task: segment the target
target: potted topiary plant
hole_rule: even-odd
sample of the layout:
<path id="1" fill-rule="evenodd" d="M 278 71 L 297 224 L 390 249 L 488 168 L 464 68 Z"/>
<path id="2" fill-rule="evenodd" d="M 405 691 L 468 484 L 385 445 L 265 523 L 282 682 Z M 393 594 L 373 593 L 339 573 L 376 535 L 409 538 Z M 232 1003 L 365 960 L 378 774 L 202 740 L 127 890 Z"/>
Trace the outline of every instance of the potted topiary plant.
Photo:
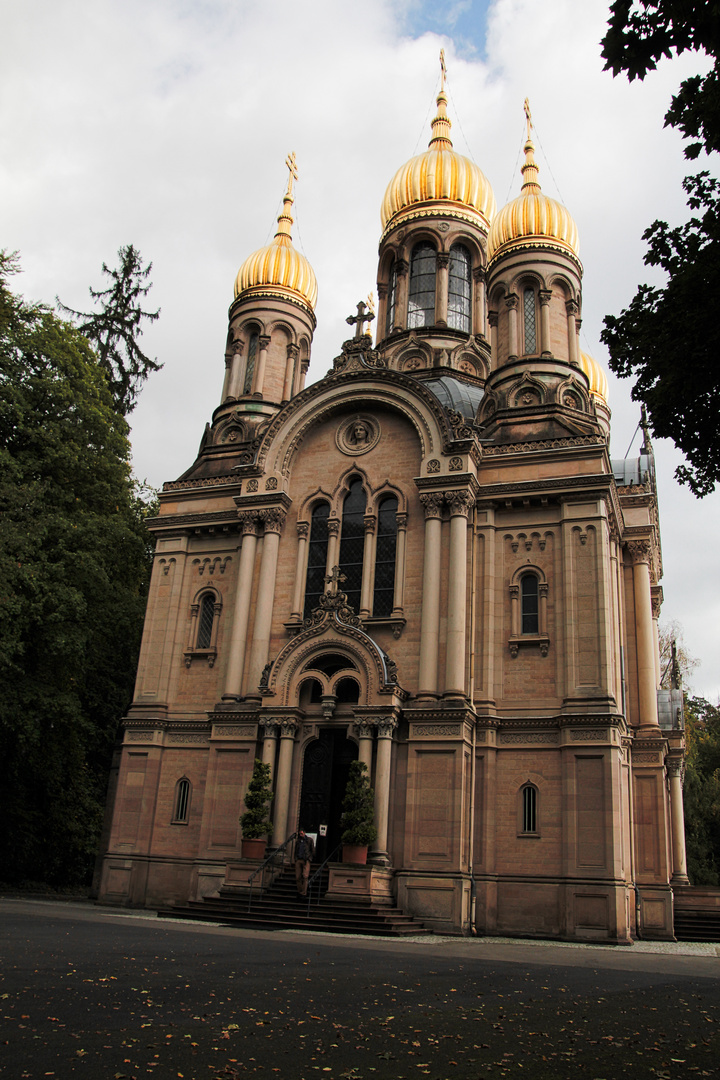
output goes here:
<path id="1" fill-rule="evenodd" d="M 256 758 L 253 771 L 244 800 L 246 809 L 240 818 L 242 833 L 242 857 L 260 859 L 264 857 L 268 835 L 272 833 L 272 823 L 269 816 L 269 806 L 273 797 L 270 766 Z"/>
<path id="2" fill-rule="evenodd" d="M 366 863 L 368 846 L 377 838 L 377 830 L 374 823 L 374 793 L 369 783 L 366 764 L 355 760 L 350 766 L 349 777 L 343 801 L 343 813 L 341 819 L 342 862 Z"/>

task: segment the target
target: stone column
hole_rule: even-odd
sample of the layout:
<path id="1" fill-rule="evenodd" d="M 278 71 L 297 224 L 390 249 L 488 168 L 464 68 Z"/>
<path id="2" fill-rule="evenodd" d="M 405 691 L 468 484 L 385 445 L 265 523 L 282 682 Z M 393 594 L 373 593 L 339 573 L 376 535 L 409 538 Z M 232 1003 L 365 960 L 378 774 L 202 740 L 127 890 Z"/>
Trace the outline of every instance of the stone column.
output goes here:
<path id="1" fill-rule="evenodd" d="M 407 318 L 407 314 L 409 275 L 409 263 L 405 260 L 397 260 L 396 266 L 397 280 L 397 288 L 394 321 L 394 325 L 393 329 L 404 330 L 406 326 Z"/>
<path id="2" fill-rule="evenodd" d="M 378 301 L 376 341 L 380 341 L 388 335 L 390 328 L 387 327 L 387 307 L 388 287 L 386 283 L 376 282 L 377 288 Z"/>
<path id="3" fill-rule="evenodd" d="M 239 338 L 233 342 L 233 355 L 231 360 L 230 375 L 228 382 L 227 396 L 233 399 L 237 399 L 241 395 L 242 382 L 243 359 L 246 353 L 248 343 Z"/>
<path id="4" fill-rule="evenodd" d="M 472 276 L 474 284 L 473 305 L 473 318 L 471 328 L 471 332 L 475 334 L 480 334 L 484 337 L 486 333 L 486 314 L 485 310 L 486 292 L 486 271 L 484 267 L 478 266 L 473 271 Z"/>
<path id="5" fill-rule="evenodd" d="M 441 538 L 442 523 L 441 518 L 443 498 L 442 493 L 420 494 L 420 500 L 424 508 L 426 518 L 425 525 L 420 653 L 418 696 L 436 697 L 438 686 L 438 660 L 439 626 Z"/>
<path id="6" fill-rule="evenodd" d="M 327 557 L 326 574 L 330 574 L 334 566 L 339 565 L 339 547 L 340 525 L 340 519 L 336 518 L 330 517 L 328 521 L 328 540 Z"/>
<path id="7" fill-rule="evenodd" d="M 673 871 L 671 881 L 672 885 L 685 886 L 690 884 L 687 873 L 682 779 L 682 763 L 678 761 L 669 761 L 667 767 L 670 785 L 671 823 L 672 835 Z"/>
<path id="8" fill-rule="evenodd" d="M 438 253 L 437 258 L 435 324 L 447 327 L 448 303 L 449 259 L 449 253 Z"/>
<path id="9" fill-rule="evenodd" d="M 578 345 L 578 334 L 576 324 L 576 319 L 579 312 L 579 306 L 576 300 L 567 300 L 566 305 L 568 332 L 568 359 L 571 364 L 579 364 Z"/>
<path id="10" fill-rule="evenodd" d="M 492 369 L 496 370 L 499 365 L 498 348 L 498 329 L 499 313 L 494 310 L 488 311 L 488 322 L 490 330 L 491 362 Z"/>
<path id="11" fill-rule="evenodd" d="M 358 761 L 366 765 L 368 777 L 372 784 L 372 755 L 374 724 L 368 720 L 355 721 L 354 727 L 358 740 L 359 747 L 358 756 Z"/>
<path id="12" fill-rule="evenodd" d="M 297 720 L 292 719 L 282 719 L 277 722 L 280 734 L 280 746 L 278 760 L 277 777 L 275 787 L 275 808 L 273 834 L 272 838 L 274 846 L 278 847 L 287 839 L 288 831 L 288 815 L 295 736 L 298 726 Z"/>
<path id="13" fill-rule="evenodd" d="M 252 389 L 252 393 L 262 395 L 264 384 L 264 378 L 267 359 L 267 353 L 269 344 L 271 339 L 269 335 L 260 335 L 258 339 L 259 354 L 254 373 Z"/>
<path id="14" fill-rule="evenodd" d="M 397 530 L 396 563 L 393 604 L 393 610 L 392 614 L 398 616 L 402 614 L 404 603 L 404 586 L 406 551 L 407 525 L 407 514 L 398 512 L 396 516 Z"/>
<path id="15" fill-rule="evenodd" d="M 508 310 L 508 361 L 511 362 L 517 359 L 518 353 L 518 319 L 519 299 L 517 294 L 511 293 L 505 297 L 505 303 Z"/>
<path id="16" fill-rule="evenodd" d="M 378 740 L 376 770 L 374 781 L 375 797 L 375 821 L 378 835 L 373 850 L 373 861 L 385 865 L 390 864 L 387 847 L 389 816 L 390 781 L 393 734 L 398 722 L 394 717 L 384 717 L 377 720 Z"/>
<path id="17" fill-rule="evenodd" d="M 257 516 L 251 513 L 241 514 L 242 529 L 242 540 L 237 577 L 232 628 L 229 646 L 229 656 L 225 682 L 225 692 L 222 696 L 223 700 L 237 700 L 241 697 L 246 651 L 249 613 L 257 542 Z"/>
<path id="18" fill-rule="evenodd" d="M 360 604 L 359 616 L 364 619 L 372 613 L 373 597 L 373 579 L 375 547 L 374 543 L 377 520 L 376 515 L 366 514 L 364 518 L 364 546 Z"/>
<path id="19" fill-rule="evenodd" d="M 309 366 L 309 358 L 307 359 L 302 359 L 298 366 L 296 378 L 296 385 L 293 396 L 300 392 L 305 386 L 305 382 Z"/>
<path id="20" fill-rule="evenodd" d="M 221 403 L 225 402 L 229 396 L 229 389 L 231 381 L 233 362 L 235 358 L 234 353 L 227 353 L 225 356 L 225 372 L 221 397 Z"/>
<path id="21" fill-rule="evenodd" d="M 651 545 L 648 540 L 628 542 L 627 549 L 633 564 L 635 627 L 637 653 L 638 701 L 640 725 L 643 727 L 650 726 L 658 727 L 656 669 L 654 654 L 655 642 L 653 629 L 650 572 Z"/>
<path id="22" fill-rule="evenodd" d="M 273 610 L 280 536 L 285 520 L 285 513 L 281 508 L 273 507 L 259 512 L 264 525 L 264 537 L 255 611 L 255 617 L 249 671 L 249 688 L 252 695 L 256 694 L 263 670 L 268 660 L 269 647 Z"/>
<path id="23" fill-rule="evenodd" d="M 298 546 L 293 597 L 293 604 L 291 616 L 291 620 L 300 620 L 302 616 L 303 587 L 307 571 L 308 546 L 310 527 L 310 522 L 297 522 Z"/>
<path id="24" fill-rule="evenodd" d="M 661 586 L 656 585 L 651 587 L 652 612 L 653 624 L 654 648 L 654 656 L 656 667 L 656 687 L 660 687 L 662 676 L 660 656 L 660 648 L 659 621 L 663 599 L 663 591 Z"/>
<path id="25" fill-rule="evenodd" d="M 467 590 L 467 544 L 468 516 L 472 502 L 472 495 L 466 491 L 451 491 L 444 494 L 450 510 L 450 537 L 445 685 L 445 695 L 466 695 L 465 669 L 466 657 Z"/>
<path id="26" fill-rule="evenodd" d="M 540 338 L 541 354 L 545 356 L 552 355 L 550 332 L 550 311 L 549 307 L 552 294 L 550 290 L 539 290 L 538 296 L 540 304 Z"/>
<path id="27" fill-rule="evenodd" d="M 295 368 L 299 352 L 298 346 L 294 344 L 287 344 L 287 356 L 285 378 L 283 392 L 283 401 L 287 401 L 291 398 L 293 391 Z"/>
<path id="28" fill-rule="evenodd" d="M 278 721 L 274 719 L 260 719 L 260 724 L 263 741 L 262 759 L 263 763 L 270 766 L 270 779 L 272 784 L 274 774 L 278 727 Z"/>

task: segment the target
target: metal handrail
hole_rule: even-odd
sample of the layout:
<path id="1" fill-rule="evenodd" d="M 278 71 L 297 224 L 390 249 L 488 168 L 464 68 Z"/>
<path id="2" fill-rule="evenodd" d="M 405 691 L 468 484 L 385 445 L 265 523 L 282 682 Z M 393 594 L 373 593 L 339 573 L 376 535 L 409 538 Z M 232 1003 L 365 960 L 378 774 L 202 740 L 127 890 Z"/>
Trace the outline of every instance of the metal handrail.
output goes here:
<path id="1" fill-rule="evenodd" d="M 280 856 L 280 865 L 285 865 L 286 848 L 298 837 L 295 831 L 291 836 L 286 839 L 283 844 L 276 848 L 265 858 L 261 864 L 247 879 L 250 886 L 250 890 L 248 898 L 248 911 L 250 913 L 253 896 L 253 891 L 255 878 L 261 874 L 260 893 L 261 897 L 265 887 L 265 871 L 272 864 L 273 868 L 278 865 L 278 856 Z"/>
<path id="2" fill-rule="evenodd" d="M 308 914 L 310 909 L 310 905 L 312 901 L 312 886 L 317 881 L 318 882 L 316 903 L 319 903 L 320 897 L 320 879 L 322 872 L 326 866 L 340 850 L 342 846 L 341 841 L 325 859 L 308 880 L 307 890 L 308 904 Z"/>

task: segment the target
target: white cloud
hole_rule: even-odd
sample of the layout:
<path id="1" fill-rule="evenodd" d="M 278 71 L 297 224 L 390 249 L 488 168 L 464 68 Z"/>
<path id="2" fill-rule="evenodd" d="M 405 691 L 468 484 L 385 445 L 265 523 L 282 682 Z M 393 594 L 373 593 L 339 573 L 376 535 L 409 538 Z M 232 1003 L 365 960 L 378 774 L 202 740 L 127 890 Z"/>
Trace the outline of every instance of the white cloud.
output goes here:
<path id="1" fill-rule="evenodd" d="M 240 0 L 156 0 L 151 5 L 137 0 L 26 0 L 4 12 L 0 57 L 0 244 L 20 250 L 25 271 L 20 287 L 32 298 L 51 300 L 57 294 L 74 308 L 86 305 L 88 284 L 100 284 L 100 265 L 130 241 L 154 264 L 151 303 L 162 308 L 162 319 L 145 333 L 145 346 L 166 365 L 147 385 L 132 423 L 136 471 L 157 485 L 187 468 L 221 391 L 227 310 L 239 263 L 272 234 L 285 181 L 284 156 L 295 148 L 299 164 L 296 238 L 315 268 L 320 288 L 311 378 L 324 374 L 347 332 L 344 318 L 374 285 L 381 196 L 394 170 L 428 140 L 427 120 L 437 87 L 439 47 L 447 49 L 455 145 L 471 152 L 493 183 L 499 204 L 520 189 L 516 160 L 523 135 L 522 101 L 529 95 L 543 150 L 541 181 L 556 196 L 553 175 L 579 226 L 585 270 L 584 329 L 587 351 L 604 359 L 598 339 L 604 313 L 620 311 L 646 276 L 640 233 L 656 217 L 680 222 L 686 215 L 679 181 L 688 169 L 676 133 L 662 128 L 663 116 L 678 80 L 697 66 L 693 57 L 665 64 L 643 83 L 630 84 L 603 72 L 599 44 L 607 17 L 606 0 L 497 0 L 490 10 L 486 63 L 449 35 L 456 5 L 448 4 L 447 36 L 412 36 L 413 2 L 369 0 L 360 8 L 343 0 L 263 4 Z M 659 446 L 666 611 L 685 625 L 687 648 L 704 659 L 694 687 L 712 696 L 720 692 L 716 661 L 720 648 L 720 599 L 712 587 L 705 538 L 720 527 L 720 496 L 699 503 L 671 480 L 679 457 L 672 447 Z M 615 456 L 623 456 L 638 417 L 626 385 L 611 379 Z"/>

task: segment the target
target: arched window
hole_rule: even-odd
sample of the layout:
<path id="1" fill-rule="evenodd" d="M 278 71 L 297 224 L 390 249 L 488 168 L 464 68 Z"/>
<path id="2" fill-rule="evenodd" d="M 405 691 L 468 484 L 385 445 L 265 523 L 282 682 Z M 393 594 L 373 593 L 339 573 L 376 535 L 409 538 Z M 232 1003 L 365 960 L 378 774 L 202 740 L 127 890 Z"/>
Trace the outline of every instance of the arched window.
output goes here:
<path id="1" fill-rule="evenodd" d="M 525 784 L 521 790 L 521 832 L 535 834 L 538 832 L 537 807 L 537 790 L 533 784 Z"/>
<path id="2" fill-rule="evenodd" d="M 182 777 L 177 783 L 175 789 L 175 796 L 173 816 L 173 823 L 187 823 L 189 814 L 191 787 L 190 781 L 186 777 Z"/>
<path id="3" fill-rule="evenodd" d="M 212 634 L 215 612 L 216 596 L 211 593 L 206 593 L 202 598 L 200 605 L 198 617 L 198 625 L 196 643 L 196 649 L 210 649 L 212 645 Z"/>
<path id="4" fill-rule="evenodd" d="M 411 255 L 407 325 L 408 329 L 433 325 L 435 321 L 436 257 L 436 252 L 431 243 L 423 242 L 415 247 Z"/>
<path id="5" fill-rule="evenodd" d="M 537 635 L 539 631 L 539 597 L 538 578 L 533 574 L 526 574 L 521 578 L 520 587 L 521 621 L 521 633 Z"/>
<path id="6" fill-rule="evenodd" d="M 524 354 L 534 354 L 537 350 L 536 309 L 536 299 L 535 290 L 529 286 L 525 286 L 523 293 L 523 318 L 524 340 Z"/>
<path id="7" fill-rule="evenodd" d="M 357 614 L 360 608 L 364 546 L 364 518 L 366 506 L 366 495 L 360 478 L 352 481 L 343 504 L 342 524 L 340 544 L 339 563 L 341 571 L 347 579 L 342 585 L 342 591 L 346 593 L 349 604 Z"/>
<path id="8" fill-rule="evenodd" d="M 243 394 L 251 394 L 253 381 L 259 337 L 258 332 L 253 332 L 250 336 L 243 389 Z"/>
<path id="9" fill-rule="evenodd" d="M 448 303 L 448 326 L 466 333 L 470 333 L 471 321 L 471 261 L 469 251 L 463 246 L 458 244 L 451 247 L 449 256 Z"/>
<path id="10" fill-rule="evenodd" d="M 359 702 L 360 688 L 358 683 L 355 679 L 346 677 L 339 680 L 336 684 L 334 690 L 338 703 L 353 704 Z"/>
<path id="11" fill-rule="evenodd" d="M 381 500 L 378 511 L 378 518 L 373 605 L 373 616 L 389 616 L 393 609 L 396 566 L 398 500 L 394 495 Z"/>
<path id="12" fill-rule="evenodd" d="M 321 502 L 315 506 L 312 513 L 308 552 L 308 560 L 306 580 L 304 618 L 308 617 L 314 608 L 318 605 L 319 599 L 325 588 L 328 540 L 328 522 L 330 511 L 329 503 Z"/>
<path id="13" fill-rule="evenodd" d="M 395 322 L 397 291 L 397 267 L 393 266 L 391 273 L 387 304 L 386 335 L 390 335 L 393 329 Z"/>

